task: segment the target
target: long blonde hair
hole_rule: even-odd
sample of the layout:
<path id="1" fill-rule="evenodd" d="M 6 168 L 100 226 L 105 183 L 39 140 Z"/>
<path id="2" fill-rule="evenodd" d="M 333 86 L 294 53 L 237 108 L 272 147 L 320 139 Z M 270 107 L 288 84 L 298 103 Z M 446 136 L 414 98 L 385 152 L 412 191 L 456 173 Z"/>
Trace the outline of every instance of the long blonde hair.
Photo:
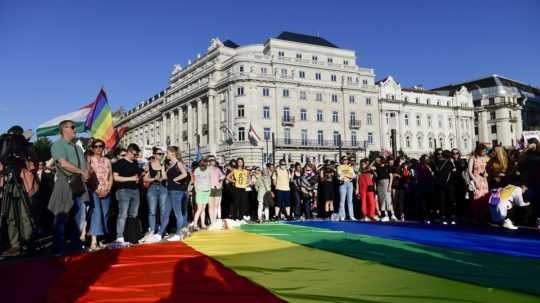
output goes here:
<path id="1" fill-rule="evenodd" d="M 179 162 L 183 163 L 183 161 L 182 157 L 181 152 L 177 146 L 169 146 L 167 149 L 167 151 L 174 153 L 176 158 Z"/>
<path id="2" fill-rule="evenodd" d="M 503 171 L 503 172 L 507 170 L 508 166 L 508 161 L 509 163 L 508 157 L 506 152 L 502 146 L 496 146 L 494 149 L 495 153 L 495 156 L 500 170 Z"/>

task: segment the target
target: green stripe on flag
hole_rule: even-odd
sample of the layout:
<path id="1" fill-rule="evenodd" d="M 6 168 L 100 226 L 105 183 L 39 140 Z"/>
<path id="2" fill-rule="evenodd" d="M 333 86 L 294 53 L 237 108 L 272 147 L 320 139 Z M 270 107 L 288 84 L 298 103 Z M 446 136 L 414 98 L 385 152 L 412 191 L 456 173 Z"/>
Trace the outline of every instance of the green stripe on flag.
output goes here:
<path id="1" fill-rule="evenodd" d="M 59 130 L 58 125 L 51 125 L 53 126 L 42 127 L 37 129 L 36 132 L 37 137 L 41 137 L 54 136 L 59 135 Z M 76 130 L 79 133 L 85 132 L 85 127 L 84 122 L 75 122 Z"/>
<path id="2" fill-rule="evenodd" d="M 512 289 L 539 295 L 538 278 L 540 274 L 540 260 L 532 258 L 510 256 L 435 247 L 416 243 L 342 232 L 334 233 L 324 229 L 284 224 L 261 224 L 257 225 L 246 225 L 241 228 L 245 231 L 272 237 L 303 245 L 369 261 L 423 273 L 500 289 Z"/>

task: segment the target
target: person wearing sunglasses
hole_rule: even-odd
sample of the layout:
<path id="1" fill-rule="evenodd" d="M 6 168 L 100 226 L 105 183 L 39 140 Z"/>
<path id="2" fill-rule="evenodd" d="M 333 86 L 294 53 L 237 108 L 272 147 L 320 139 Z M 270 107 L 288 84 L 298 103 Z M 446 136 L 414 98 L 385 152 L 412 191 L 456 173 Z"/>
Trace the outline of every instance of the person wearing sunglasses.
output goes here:
<path id="1" fill-rule="evenodd" d="M 48 207 L 55 217 L 54 222 L 53 253 L 61 255 L 65 252 L 64 234 L 67 233 L 70 237 L 71 248 L 76 251 L 82 249 L 82 244 L 80 240 L 81 228 L 85 218 L 85 209 L 82 197 L 86 191 L 83 182 L 88 180 L 88 173 L 86 160 L 82 148 L 74 143 L 76 132 L 75 122 L 68 120 L 64 120 L 59 125 L 59 130 L 61 138 L 52 144 L 51 149 L 51 155 L 55 162 L 57 167 L 56 179 L 52 193 L 50 198 Z M 68 228 L 77 230 L 65 230 Z M 75 224 L 70 224 L 74 221 Z"/>
<path id="2" fill-rule="evenodd" d="M 90 177 L 88 184 L 92 192 L 93 203 L 94 207 L 92 212 L 90 228 L 88 234 L 91 235 L 91 240 L 90 251 L 98 250 L 97 239 L 98 236 L 103 236 L 107 231 L 108 216 L 110 201 L 110 194 L 113 183 L 112 167 L 109 159 L 103 156 L 105 147 L 105 143 L 99 139 L 95 139 L 91 147 L 92 149 L 93 155 L 89 157 Z"/>
<path id="3" fill-rule="evenodd" d="M 128 145 L 126 155 L 126 157 L 117 161 L 113 166 L 113 178 L 116 185 L 116 198 L 118 202 L 118 215 L 116 228 L 117 236 L 115 244 L 120 247 L 125 245 L 124 236 L 124 232 L 126 224 L 127 218 L 136 219 L 140 202 L 139 185 L 141 171 L 137 161 L 137 157 L 140 151 L 140 150 L 137 144 L 132 143 Z"/>
<path id="4" fill-rule="evenodd" d="M 163 165 L 161 160 L 164 154 L 162 150 L 157 147 L 153 147 L 153 155 L 148 165 L 148 169 L 144 175 L 144 180 L 145 184 L 149 184 L 146 196 L 148 204 L 148 219 L 149 227 L 147 232 L 140 242 L 143 243 L 150 243 L 159 240 L 153 235 L 158 232 L 156 221 L 156 217 L 158 202 L 160 210 L 162 210 L 166 207 L 167 201 L 167 187 L 165 166 Z"/>

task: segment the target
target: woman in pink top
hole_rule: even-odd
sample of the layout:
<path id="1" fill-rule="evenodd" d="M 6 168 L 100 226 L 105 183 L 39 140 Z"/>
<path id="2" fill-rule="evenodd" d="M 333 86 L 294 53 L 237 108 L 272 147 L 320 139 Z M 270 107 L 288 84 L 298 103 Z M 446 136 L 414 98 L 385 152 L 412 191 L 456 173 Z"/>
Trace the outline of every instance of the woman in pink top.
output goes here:
<path id="1" fill-rule="evenodd" d="M 113 182 L 111 163 L 109 159 L 103 156 L 103 152 L 105 145 L 102 140 L 96 139 L 92 145 L 93 156 L 90 157 L 89 164 L 91 171 L 94 176 L 92 177 L 93 181 L 89 182 L 93 200 L 93 208 L 91 217 L 89 233 L 91 236 L 91 243 L 90 250 L 97 250 L 97 236 L 103 236 L 107 230 L 108 213 L 110 202 L 110 193 Z"/>
<path id="2" fill-rule="evenodd" d="M 210 179 L 210 186 L 209 207 L 209 211 L 210 223 L 213 224 L 217 218 L 221 218 L 221 209 L 222 187 L 223 181 L 225 178 L 225 176 L 214 157 L 209 159 Z"/>
<path id="3" fill-rule="evenodd" d="M 489 211 L 488 205 L 489 195 L 489 191 L 487 178 L 486 165 L 488 161 L 488 157 L 486 155 L 486 146 L 482 144 L 478 144 L 474 153 L 469 160 L 468 167 L 469 176 L 474 185 L 474 196 L 471 205 L 472 214 L 479 223 L 484 223 L 488 221 Z"/>

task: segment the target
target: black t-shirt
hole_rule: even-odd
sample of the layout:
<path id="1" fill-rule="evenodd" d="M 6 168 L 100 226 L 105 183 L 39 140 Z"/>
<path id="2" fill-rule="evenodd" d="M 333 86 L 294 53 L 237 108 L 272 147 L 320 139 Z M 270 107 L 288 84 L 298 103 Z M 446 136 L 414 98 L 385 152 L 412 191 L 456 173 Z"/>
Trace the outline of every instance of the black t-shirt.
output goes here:
<path id="1" fill-rule="evenodd" d="M 376 178 L 377 180 L 390 179 L 390 169 L 389 167 L 385 165 L 386 166 L 377 166 L 376 169 L 376 173 L 377 177 Z"/>
<path id="2" fill-rule="evenodd" d="M 125 159 L 121 159 L 113 164 L 113 172 L 118 174 L 119 176 L 124 177 L 131 177 L 135 175 L 140 175 L 141 171 L 137 162 L 136 161 L 130 162 Z M 115 182 L 117 189 L 139 189 L 139 184 L 134 181 L 130 181 L 128 182 Z"/>

